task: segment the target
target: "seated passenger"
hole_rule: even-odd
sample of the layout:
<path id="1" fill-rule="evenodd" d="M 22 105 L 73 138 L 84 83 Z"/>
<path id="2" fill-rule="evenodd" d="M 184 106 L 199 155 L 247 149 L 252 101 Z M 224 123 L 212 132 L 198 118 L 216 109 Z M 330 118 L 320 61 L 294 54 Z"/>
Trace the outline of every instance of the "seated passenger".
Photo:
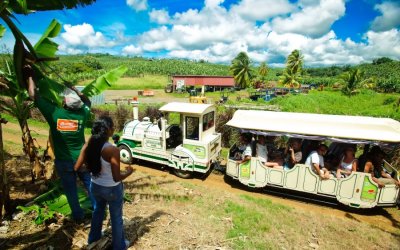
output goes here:
<path id="1" fill-rule="evenodd" d="M 230 150 L 229 154 L 231 159 L 235 160 L 239 160 L 242 159 L 242 154 L 246 147 L 244 136 L 244 134 L 240 134 L 239 138 L 237 142 Z"/>
<path id="2" fill-rule="evenodd" d="M 295 165 L 300 162 L 302 158 L 301 145 L 301 139 L 291 139 L 290 141 L 289 139 L 289 144 L 285 151 L 286 159 L 285 165 L 285 169 L 290 169 L 294 167 L 294 165 Z"/>
<path id="3" fill-rule="evenodd" d="M 367 156 L 367 160 L 364 168 L 364 172 L 366 173 L 370 173 L 372 177 L 372 180 L 378 184 L 379 188 L 385 187 L 385 185 L 394 184 L 398 186 L 400 186 L 400 182 L 395 179 L 392 178 L 390 174 L 386 173 L 383 168 L 383 163 L 384 157 L 386 154 L 381 150 L 379 146 L 373 146 Z"/>
<path id="4" fill-rule="evenodd" d="M 354 172 L 357 171 L 357 167 L 358 163 L 357 159 L 355 157 L 355 148 L 351 147 L 347 147 L 344 152 L 344 155 L 340 163 L 339 167 L 336 172 L 336 177 L 339 179 L 343 177 L 348 177 L 354 170 Z"/>
<path id="5" fill-rule="evenodd" d="M 271 155 L 273 151 L 274 152 L 277 151 L 276 143 L 275 141 L 277 137 L 275 136 L 266 136 L 265 141 L 266 139 L 266 145 L 268 150 L 268 154 Z"/>
<path id="6" fill-rule="evenodd" d="M 321 177 L 321 179 L 329 179 L 329 171 L 324 166 L 324 160 L 323 156 L 327 153 L 328 148 L 325 144 L 320 144 L 317 149 L 316 151 L 312 151 L 307 158 L 305 164 L 310 166 L 314 173 Z"/>
<path id="7" fill-rule="evenodd" d="M 240 140 L 239 150 L 242 152 L 239 159 L 237 157 L 236 160 L 237 164 L 242 164 L 250 160 L 251 160 L 252 155 L 251 142 L 252 138 L 251 135 L 247 134 L 241 134 L 240 139 Z"/>
<path id="8" fill-rule="evenodd" d="M 258 141 L 256 145 L 256 155 L 259 159 L 265 166 L 273 168 L 282 169 L 283 167 L 278 164 L 279 163 L 273 162 L 268 162 L 268 151 L 265 138 L 265 137 L 261 135 L 259 136 L 258 137 Z"/>

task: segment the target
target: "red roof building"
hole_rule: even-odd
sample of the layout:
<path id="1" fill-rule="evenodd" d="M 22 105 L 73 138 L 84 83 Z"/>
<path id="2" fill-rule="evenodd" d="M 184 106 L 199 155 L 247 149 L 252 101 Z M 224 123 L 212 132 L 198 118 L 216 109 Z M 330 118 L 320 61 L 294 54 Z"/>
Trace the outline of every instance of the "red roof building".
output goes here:
<path id="1" fill-rule="evenodd" d="M 189 75 L 173 75 L 172 78 L 172 82 L 174 89 L 176 89 L 181 87 L 200 86 L 214 87 L 214 89 L 229 88 L 234 87 L 235 85 L 234 78 L 230 76 L 211 76 Z"/>

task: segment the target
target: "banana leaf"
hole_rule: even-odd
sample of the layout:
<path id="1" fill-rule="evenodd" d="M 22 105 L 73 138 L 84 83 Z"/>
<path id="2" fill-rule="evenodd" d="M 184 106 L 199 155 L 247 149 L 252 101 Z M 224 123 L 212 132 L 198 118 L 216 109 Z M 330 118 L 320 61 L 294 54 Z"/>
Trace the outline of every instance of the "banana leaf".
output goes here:
<path id="1" fill-rule="evenodd" d="M 92 4 L 97 0 L 39 0 L 10 0 L 9 5 L 15 13 L 20 14 L 27 14 L 32 11 L 38 10 L 59 10 L 75 8 Z"/>
<path id="2" fill-rule="evenodd" d="M 31 205 L 33 206 L 28 206 L 26 207 L 22 206 L 18 206 L 17 209 L 18 209 L 25 213 L 28 213 L 33 211 L 36 212 L 36 216 L 34 220 L 35 224 L 39 225 L 45 222 L 46 220 L 51 219 L 54 217 L 55 211 L 48 211 L 48 210 L 37 205 Z"/>
<path id="3" fill-rule="evenodd" d="M 58 35 L 61 30 L 61 24 L 57 21 L 54 18 L 44 33 L 37 43 L 34 46 L 36 53 L 39 58 L 54 58 L 56 53 L 58 49 L 58 44 L 52 41 L 50 38 L 54 38 L 58 36 Z"/>
<path id="4" fill-rule="evenodd" d="M 117 68 L 110 71 L 96 79 L 96 80 L 92 82 L 83 89 L 82 92 L 84 94 L 88 97 L 91 97 L 99 94 L 108 88 L 113 84 L 127 71 L 127 67 L 125 66 L 121 66 Z"/>
<path id="5" fill-rule="evenodd" d="M 6 29 L 3 25 L 0 24 L 0 38 L 2 38 L 4 36 Z"/>
<path id="6" fill-rule="evenodd" d="M 44 98 L 50 101 L 55 103 L 59 106 L 63 105 L 62 104 L 62 99 L 61 94 L 65 89 L 66 87 L 58 82 L 47 77 L 42 77 L 36 81 L 38 86 L 39 86 L 39 93 L 40 97 Z"/>

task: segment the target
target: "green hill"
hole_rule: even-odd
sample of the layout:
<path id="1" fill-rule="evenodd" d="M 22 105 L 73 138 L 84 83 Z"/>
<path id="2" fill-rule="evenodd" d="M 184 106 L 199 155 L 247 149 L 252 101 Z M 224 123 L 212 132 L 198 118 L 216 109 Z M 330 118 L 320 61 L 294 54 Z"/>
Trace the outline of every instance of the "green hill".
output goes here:
<path id="1" fill-rule="evenodd" d="M 167 76 L 176 74 L 185 75 L 203 75 L 226 76 L 231 75 L 229 69 L 229 65 L 209 63 L 203 60 L 198 61 L 179 59 L 158 59 L 138 57 L 130 57 L 116 56 L 105 54 L 87 54 L 85 55 L 64 55 L 60 56 L 60 60 L 50 64 L 49 73 L 54 72 L 52 77 L 57 78 L 60 76 L 64 79 L 73 82 L 80 82 L 86 80 L 91 80 L 103 74 L 107 71 L 121 65 L 126 65 L 128 69 L 125 77 L 140 77 L 146 75 L 152 75 Z M 382 92 L 400 92 L 400 61 L 396 61 L 388 58 L 380 58 L 371 63 L 363 64 L 352 66 L 334 66 L 314 68 L 305 68 L 301 82 L 305 84 L 314 83 L 326 85 L 331 85 L 338 81 L 340 75 L 352 68 L 357 67 L 361 69 L 364 73 L 365 77 L 375 77 L 378 90 Z M 282 73 L 283 68 L 269 68 L 268 74 L 265 78 L 266 81 L 276 81 Z M 11 57 L 4 55 L 0 55 L 0 61 L 11 60 Z M 253 67 L 255 74 L 258 74 L 257 68 Z M 4 62 L 1 68 L 6 69 Z"/>

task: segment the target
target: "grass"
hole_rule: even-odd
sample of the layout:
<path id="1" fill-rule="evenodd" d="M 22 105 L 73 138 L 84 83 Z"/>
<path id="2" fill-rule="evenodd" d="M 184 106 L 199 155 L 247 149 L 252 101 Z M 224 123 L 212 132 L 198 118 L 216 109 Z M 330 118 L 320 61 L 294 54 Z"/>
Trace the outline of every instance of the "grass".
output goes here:
<path id="1" fill-rule="evenodd" d="M 162 89 L 166 86 L 169 81 L 168 82 L 168 77 L 165 75 L 146 75 L 142 77 L 129 77 L 121 78 L 113 85 L 108 89 L 111 90 L 133 90 L 154 89 Z M 85 85 L 89 84 L 92 80 L 87 80 L 85 81 L 81 82 L 77 85 Z"/>
<path id="2" fill-rule="evenodd" d="M 236 249 L 262 249 L 265 245 L 264 241 L 259 242 L 258 239 L 265 238 L 261 235 L 270 231 L 270 227 L 269 223 L 263 223 L 264 215 L 261 213 L 252 209 L 247 208 L 246 206 L 240 205 L 231 201 L 226 201 L 225 206 L 225 213 L 232 216 L 233 227 L 228 231 L 226 235 L 227 239 L 232 239 Z"/>
<path id="3" fill-rule="evenodd" d="M 279 204 L 274 203 L 268 199 L 257 198 L 247 195 L 239 195 L 240 202 L 236 202 L 229 200 L 225 202 L 224 211 L 226 215 L 231 216 L 233 225 L 231 229 L 229 229 L 226 235 L 227 239 L 232 240 L 235 249 L 266 249 L 277 248 L 273 240 L 268 240 L 268 235 L 272 233 L 272 231 L 278 228 L 276 219 L 282 223 L 286 223 L 285 217 L 287 214 L 292 212 L 292 208 Z M 285 226 L 291 226 L 292 222 L 288 222 Z"/>
<path id="4" fill-rule="evenodd" d="M 49 127 L 47 123 L 32 119 L 28 119 L 28 123 L 30 127 L 31 126 L 41 129 L 49 129 Z M 18 120 L 13 116 L 10 115 L 6 113 L 4 113 L 0 115 L 8 121 L 8 122 L 18 124 Z"/>
<path id="5" fill-rule="evenodd" d="M 384 94 L 371 91 L 364 91 L 354 96 L 350 97 L 344 96 L 341 92 L 327 91 L 311 91 L 306 95 L 294 95 L 276 98 L 270 101 L 265 103 L 278 105 L 282 111 L 293 112 L 299 112 L 344 115 L 368 116 L 377 117 L 387 117 L 400 120 L 400 112 L 399 107 L 395 100 L 400 100 L 400 94 Z"/>

